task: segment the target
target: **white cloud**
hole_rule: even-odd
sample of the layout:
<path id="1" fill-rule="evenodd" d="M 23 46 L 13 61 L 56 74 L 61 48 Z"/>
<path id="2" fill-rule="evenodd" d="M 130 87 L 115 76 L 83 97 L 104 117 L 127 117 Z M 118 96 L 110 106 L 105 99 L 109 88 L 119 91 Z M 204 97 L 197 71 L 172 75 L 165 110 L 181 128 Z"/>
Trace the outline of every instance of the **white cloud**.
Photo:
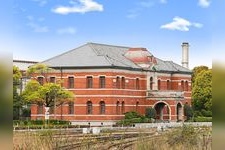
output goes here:
<path id="1" fill-rule="evenodd" d="M 146 0 L 148 1 L 142 1 L 138 3 L 141 7 L 145 7 L 148 8 L 153 6 L 154 4 L 154 2 L 150 0 Z"/>
<path id="2" fill-rule="evenodd" d="M 73 5 L 74 6 L 61 6 L 57 7 L 54 9 L 52 11 L 59 14 L 63 14 L 65 15 L 71 13 L 84 13 L 92 11 L 103 11 L 103 5 L 100 4 L 92 0 L 79 0 L 80 4 L 81 5 L 77 5 L 77 3 L 73 1 L 69 3 Z"/>
<path id="3" fill-rule="evenodd" d="M 174 17 L 173 20 L 173 22 L 166 24 L 161 26 L 160 28 L 172 30 L 187 31 L 189 31 L 189 27 L 194 26 L 192 27 L 201 28 L 203 25 L 202 24 L 194 22 L 191 22 L 183 18 L 179 17 Z"/>
<path id="4" fill-rule="evenodd" d="M 49 30 L 47 26 L 41 26 L 38 24 L 33 22 L 29 22 L 27 25 L 32 28 L 34 32 L 48 32 Z"/>
<path id="5" fill-rule="evenodd" d="M 78 31 L 74 28 L 72 27 L 65 27 L 67 28 L 62 28 L 57 30 L 57 33 L 60 34 L 74 34 Z"/>
<path id="6" fill-rule="evenodd" d="M 140 11 L 141 9 L 140 8 L 136 8 L 136 9 L 129 10 L 128 15 L 125 17 L 132 19 L 133 19 L 139 16 L 140 15 Z"/>
<path id="7" fill-rule="evenodd" d="M 35 18 L 32 16 L 27 16 L 27 19 L 30 21 L 26 24 L 34 31 L 32 32 L 40 32 L 38 33 L 43 32 L 48 32 L 49 30 L 47 26 L 42 26 L 37 23 L 35 23 Z M 38 18 L 37 20 L 39 23 L 44 21 L 44 18 L 40 17 L 42 18 Z"/>
<path id="8" fill-rule="evenodd" d="M 43 6 L 47 4 L 47 0 L 32 0 L 32 1 L 40 3 L 39 4 L 39 6 Z"/>
<path id="9" fill-rule="evenodd" d="M 205 8 L 209 7 L 210 3 L 210 1 L 208 0 L 199 0 L 198 4 L 200 4 L 198 5 L 202 7 Z"/>

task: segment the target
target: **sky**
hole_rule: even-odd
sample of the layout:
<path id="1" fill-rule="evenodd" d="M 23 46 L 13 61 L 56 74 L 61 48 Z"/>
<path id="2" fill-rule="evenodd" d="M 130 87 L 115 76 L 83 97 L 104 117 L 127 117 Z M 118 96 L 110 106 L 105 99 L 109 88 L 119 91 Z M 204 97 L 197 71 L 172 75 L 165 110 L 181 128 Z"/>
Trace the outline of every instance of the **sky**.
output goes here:
<path id="1" fill-rule="evenodd" d="M 43 61 L 67 51 L 76 48 L 89 42 L 132 47 L 145 47 L 155 56 L 164 60 L 169 60 L 181 64 L 182 51 L 181 46 L 182 42 L 187 42 L 190 44 L 189 53 L 189 65 L 190 69 L 201 65 L 212 66 L 212 59 L 221 60 L 223 61 L 224 55 L 223 49 L 224 45 L 224 36 L 222 32 L 225 24 L 224 9 L 225 4 L 224 0 L 14 0 L 10 1 L 2 1 L 1 10 L 6 13 L 0 13 L 1 20 L 4 20 L 4 25 L 0 27 L 1 32 L 0 39 L 3 43 L 0 48 L 13 53 L 13 59 L 39 61 Z"/>

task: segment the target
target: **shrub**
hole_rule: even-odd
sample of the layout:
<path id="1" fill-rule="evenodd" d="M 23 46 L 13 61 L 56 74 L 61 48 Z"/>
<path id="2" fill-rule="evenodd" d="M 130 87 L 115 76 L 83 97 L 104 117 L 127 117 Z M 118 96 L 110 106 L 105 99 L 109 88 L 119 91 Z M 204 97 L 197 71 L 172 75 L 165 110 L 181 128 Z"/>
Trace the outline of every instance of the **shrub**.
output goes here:
<path id="1" fill-rule="evenodd" d="M 188 144 L 193 145 L 197 146 L 196 145 L 198 144 L 199 136 L 198 132 L 196 132 L 193 126 L 189 126 L 185 125 L 183 127 L 178 129 L 173 132 L 169 133 L 167 137 L 167 141 L 170 146 L 181 145 L 185 145 L 187 147 L 190 145 Z"/>
<path id="2" fill-rule="evenodd" d="M 155 120 L 156 116 L 156 110 L 154 108 L 150 107 L 148 108 L 146 108 L 145 116 L 148 118 L 154 118 Z"/>
<path id="3" fill-rule="evenodd" d="M 212 111 L 208 111 L 203 109 L 202 111 L 201 111 L 203 116 L 208 117 L 212 117 Z"/>
<path id="4" fill-rule="evenodd" d="M 125 119 L 129 119 L 142 117 L 141 116 L 141 115 L 134 111 L 130 111 L 132 112 L 126 112 L 125 115 Z"/>
<path id="5" fill-rule="evenodd" d="M 185 104 L 184 107 L 184 116 L 188 117 L 187 118 L 187 120 L 190 120 L 193 116 L 193 110 L 191 106 L 187 104 Z"/>
<path id="6" fill-rule="evenodd" d="M 195 117 L 194 120 L 196 122 L 212 122 L 212 117 L 205 117 L 197 116 L 199 117 Z"/>

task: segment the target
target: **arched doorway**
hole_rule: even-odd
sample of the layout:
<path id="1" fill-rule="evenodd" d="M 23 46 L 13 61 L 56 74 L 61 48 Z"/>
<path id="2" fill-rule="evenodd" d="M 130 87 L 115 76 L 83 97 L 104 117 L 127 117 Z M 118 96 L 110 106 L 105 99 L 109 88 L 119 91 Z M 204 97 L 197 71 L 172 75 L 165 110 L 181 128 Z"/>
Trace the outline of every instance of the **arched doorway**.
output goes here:
<path id="1" fill-rule="evenodd" d="M 154 105 L 154 109 L 156 110 L 156 119 L 161 121 L 170 120 L 170 106 L 164 102 L 159 102 Z"/>
<path id="2" fill-rule="evenodd" d="M 176 113 L 177 117 L 177 121 L 182 121 L 183 119 L 183 114 L 182 107 L 181 103 L 178 103 L 176 107 L 177 112 Z"/>

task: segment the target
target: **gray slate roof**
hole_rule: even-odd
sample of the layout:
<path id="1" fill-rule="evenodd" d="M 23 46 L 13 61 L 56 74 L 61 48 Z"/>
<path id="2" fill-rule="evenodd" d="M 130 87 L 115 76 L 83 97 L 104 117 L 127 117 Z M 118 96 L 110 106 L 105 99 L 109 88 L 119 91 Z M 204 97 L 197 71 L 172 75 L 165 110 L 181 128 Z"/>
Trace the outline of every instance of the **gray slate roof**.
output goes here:
<path id="1" fill-rule="evenodd" d="M 113 67 L 111 66 L 133 69 L 142 69 L 141 67 L 137 65 L 133 62 L 126 58 L 124 55 L 129 49 L 131 47 L 118 46 L 102 44 L 94 43 L 88 43 L 84 45 L 66 52 L 62 54 L 49 59 L 42 62 L 50 67 Z M 190 70 L 179 65 L 171 61 L 164 61 L 160 59 L 157 58 L 157 62 L 158 62 L 155 68 L 158 71 L 168 71 L 175 72 L 179 71 L 184 72 L 191 72 Z"/>

